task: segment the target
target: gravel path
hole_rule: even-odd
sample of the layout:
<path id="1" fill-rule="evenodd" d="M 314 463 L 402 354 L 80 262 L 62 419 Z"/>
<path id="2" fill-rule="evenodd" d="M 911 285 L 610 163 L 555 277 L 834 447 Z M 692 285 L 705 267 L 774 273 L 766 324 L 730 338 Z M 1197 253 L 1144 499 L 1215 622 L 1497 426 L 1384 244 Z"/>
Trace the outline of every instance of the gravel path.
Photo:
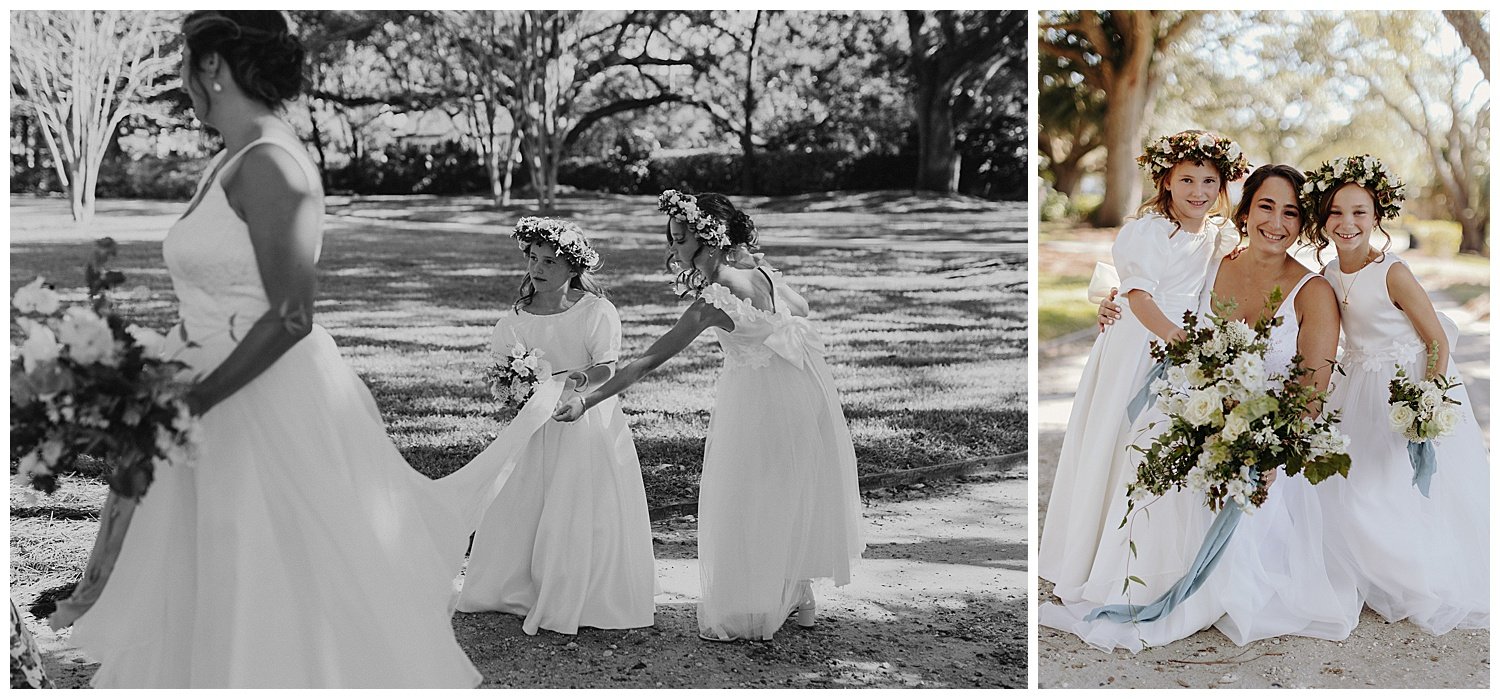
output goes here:
<path id="1" fill-rule="evenodd" d="M 655 627 L 633 630 L 582 629 L 576 637 L 547 632 L 528 637 L 520 630 L 520 618 L 501 614 L 457 614 L 454 623 L 459 640 L 485 676 L 484 687 L 1024 687 L 1026 682 L 1026 480 L 990 476 L 951 483 L 880 491 L 870 495 L 865 508 L 867 552 L 847 587 L 817 586 L 820 614 L 816 627 L 807 631 L 789 623 L 771 642 L 708 643 L 698 640 L 694 606 L 699 591 L 694 520 L 684 517 L 656 524 L 653 535 L 663 595 L 658 596 Z M 43 650 L 48 671 L 61 688 L 85 687 L 96 666 L 67 644 L 67 632 L 60 636 L 26 617 Z"/>

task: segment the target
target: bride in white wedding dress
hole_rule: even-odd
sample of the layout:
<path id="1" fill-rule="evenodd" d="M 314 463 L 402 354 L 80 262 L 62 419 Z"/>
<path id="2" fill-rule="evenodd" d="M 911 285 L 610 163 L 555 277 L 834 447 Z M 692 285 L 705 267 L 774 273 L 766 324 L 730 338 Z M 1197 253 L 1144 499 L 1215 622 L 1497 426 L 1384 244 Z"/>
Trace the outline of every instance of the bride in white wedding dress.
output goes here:
<path id="1" fill-rule="evenodd" d="M 162 247 L 182 316 L 164 351 L 187 363 L 197 380 L 188 404 L 201 418 L 201 443 L 192 467 L 158 468 L 156 481 L 135 509 L 113 570 L 97 600 L 76 622 L 71 640 L 102 665 L 91 682 L 97 687 L 475 687 L 482 678 L 455 640 L 450 617 L 468 533 L 508 473 L 521 438 L 507 436 L 542 426 L 561 391 L 560 381 L 539 386 L 536 399 L 479 459 L 447 478 L 433 482 L 410 468 L 388 437 L 370 392 L 343 359 L 328 332 L 312 323 L 316 263 L 322 243 L 321 178 L 292 130 L 273 109 L 301 89 L 302 50 L 279 11 L 198 11 L 184 21 L 183 83 L 198 117 L 223 135 L 225 148 L 212 163 L 185 215 L 174 224 Z"/>
<path id="2" fill-rule="evenodd" d="M 1088 619 L 1090 612 L 1107 605 L 1144 604 L 1158 597 L 1187 573 L 1214 517 L 1197 491 L 1174 491 L 1136 507 L 1126 528 L 1114 527 L 1126 517 L 1126 490 L 1116 491 L 1107 521 L 1111 524 L 1088 568 L 1093 572 L 1080 593 L 1058 594 L 1063 604 L 1044 604 L 1039 612 L 1040 624 L 1073 633 L 1100 650 L 1126 649 L 1132 651 L 1167 644 L 1214 625 L 1239 646 L 1261 638 L 1291 634 L 1334 640 L 1345 639 L 1357 623 L 1360 607 L 1349 569 L 1325 556 L 1323 514 L 1313 486 L 1302 476 L 1282 476 L 1272 482 L 1264 505 L 1243 517 L 1216 566 L 1196 593 L 1156 620 L 1122 623 L 1106 619 Z M 1283 321 L 1272 332 L 1264 364 L 1271 373 L 1284 373 L 1298 354 L 1313 372 L 1304 379 L 1326 389 L 1338 338 L 1338 312 L 1330 284 L 1286 253 L 1299 238 L 1303 217 L 1298 195 L 1303 175 L 1288 165 L 1262 166 L 1248 178 L 1235 217 L 1248 245 L 1211 268 L 1199 311 L 1211 313 L 1213 299 L 1235 302 L 1235 316 L 1254 324 L 1273 288 L 1289 289 L 1275 312 Z M 1164 418 L 1158 408 L 1145 411 L 1131 428 L 1137 444 L 1145 446 L 1155 434 L 1145 427 Z M 1132 473 L 1140 453 L 1121 448 L 1116 457 Z M 1129 575 L 1145 582 L 1124 586 Z"/>

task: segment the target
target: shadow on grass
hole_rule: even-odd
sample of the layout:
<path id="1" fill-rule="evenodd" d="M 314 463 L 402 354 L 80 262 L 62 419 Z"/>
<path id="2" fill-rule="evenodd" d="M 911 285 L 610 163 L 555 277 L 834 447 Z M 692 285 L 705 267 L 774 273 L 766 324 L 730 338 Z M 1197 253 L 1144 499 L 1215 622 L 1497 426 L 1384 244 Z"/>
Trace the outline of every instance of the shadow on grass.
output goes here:
<path id="1" fill-rule="evenodd" d="M 966 565 L 1026 572 L 1027 546 L 1026 542 L 1006 543 L 987 537 L 965 537 L 967 538 L 925 539 L 919 542 L 903 543 L 875 543 L 867 544 L 863 559 L 917 560 L 929 563 Z"/>

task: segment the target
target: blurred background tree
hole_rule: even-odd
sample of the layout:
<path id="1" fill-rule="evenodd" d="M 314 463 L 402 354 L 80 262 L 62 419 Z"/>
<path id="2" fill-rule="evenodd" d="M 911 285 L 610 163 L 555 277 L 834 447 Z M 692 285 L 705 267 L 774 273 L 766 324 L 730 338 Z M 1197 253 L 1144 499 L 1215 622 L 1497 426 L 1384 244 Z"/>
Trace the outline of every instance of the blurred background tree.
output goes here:
<path id="1" fill-rule="evenodd" d="M 1025 13 L 994 11 L 485 11 L 294 10 L 288 13 L 309 51 L 309 95 L 287 111 L 321 165 L 328 191 L 361 194 L 485 194 L 499 208 L 521 195 L 548 204 L 568 188 L 640 193 L 675 187 L 770 195 L 844 189 L 925 189 L 1011 199 L 1025 197 L 1026 21 Z M 113 56 L 141 53 L 166 61 L 160 74 L 122 80 L 113 88 L 120 118 L 97 121 L 91 136 L 62 138 L 47 123 L 65 123 L 69 87 L 26 83 L 44 72 L 29 68 L 63 45 L 56 30 L 31 19 L 65 13 L 12 14 L 12 192 L 76 191 L 83 212 L 94 180 L 100 196 L 185 198 L 216 142 L 195 129 L 189 105 L 175 86 L 177 13 L 113 12 L 111 25 L 142 48 L 104 51 Z M 61 143 L 83 143 L 99 162 L 96 178 Z M 57 102 L 46 118 L 36 107 Z M 56 155 L 46 147 L 49 137 L 59 142 Z"/>
<path id="2" fill-rule="evenodd" d="M 1133 163 L 1147 138 L 1198 127 L 1235 138 L 1254 165 L 1280 161 L 1307 169 L 1328 158 L 1369 152 L 1385 160 L 1409 184 L 1409 216 L 1456 223 L 1461 253 L 1487 254 L 1489 170 L 1489 85 L 1483 58 L 1488 56 L 1488 13 L 1443 12 L 1284 12 L 1248 11 L 1166 16 L 1119 12 L 1042 12 L 1038 145 L 1046 197 L 1044 217 L 1089 217 L 1094 225 L 1114 226 L 1139 203 L 1146 179 Z M 1109 133 L 1113 113 L 1125 106 L 1142 121 Z M 1127 81 L 1122 61 L 1134 55 L 1137 78 Z M 1133 45 L 1126 38 L 1126 28 L 1138 39 Z M 1150 59 L 1141 55 L 1144 46 L 1152 47 Z"/>

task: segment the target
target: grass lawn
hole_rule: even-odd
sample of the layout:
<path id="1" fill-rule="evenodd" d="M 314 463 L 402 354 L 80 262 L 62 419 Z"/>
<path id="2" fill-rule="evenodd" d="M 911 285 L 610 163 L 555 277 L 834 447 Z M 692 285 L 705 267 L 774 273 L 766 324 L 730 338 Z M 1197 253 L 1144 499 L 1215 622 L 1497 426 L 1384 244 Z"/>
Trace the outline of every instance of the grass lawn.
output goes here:
<path id="1" fill-rule="evenodd" d="M 863 475 L 1027 449 L 1025 204 L 890 194 L 836 194 L 751 200 L 768 260 L 810 299 L 842 397 Z M 316 321 L 328 329 L 377 398 L 392 438 L 414 468 L 433 477 L 449 473 L 483 449 L 498 430 L 482 380 L 492 325 L 509 310 L 521 275 L 521 259 L 508 235 L 509 225 L 529 210 L 494 211 L 480 198 L 379 198 L 366 202 L 333 199 L 322 256 Z M 89 232 L 73 234 L 62 201 L 12 198 L 12 230 L 10 283 L 12 290 L 41 274 L 74 299 L 81 297 L 82 267 L 95 238 L 122 228 L 118 266 L 128 275 L 127 287 L 145 283 L 155 292 L 150 301 L 126 301 L 121 309 L 140 323 L 165 331 L 175 317 L 175 302 L 157 238 L 132 233 L 144 215 L 169 223 L 183 203 L 121 203 L 105 202 Z M 707 335 L 624 396 L 652 506 L 695 497 L 720 357 L 716 344 Z M 581 197 L 564 200 L 561 214 L 579 220 L 605 259 L 600 279 L 621 312 L 627 361 L 668 328 L 685 306 L 667 291 L 661 221 L 652 197 Z M 97 512 L 103 486 L 86 479 L 70 485 L 67 504 L 45 497 L 41 507 L 21 510 L 12 494 L 12 585 L 33 587 L 43 578 L 60 583 L 75 577 L 87 552 L 41 551 L 72 528 L 95 526 L 69 514 Z M 65 554 L 75 563 L 70 571 L 47 568 L 42 557 Z M 777 244 L 783 230 L 794 244 Z"/>

